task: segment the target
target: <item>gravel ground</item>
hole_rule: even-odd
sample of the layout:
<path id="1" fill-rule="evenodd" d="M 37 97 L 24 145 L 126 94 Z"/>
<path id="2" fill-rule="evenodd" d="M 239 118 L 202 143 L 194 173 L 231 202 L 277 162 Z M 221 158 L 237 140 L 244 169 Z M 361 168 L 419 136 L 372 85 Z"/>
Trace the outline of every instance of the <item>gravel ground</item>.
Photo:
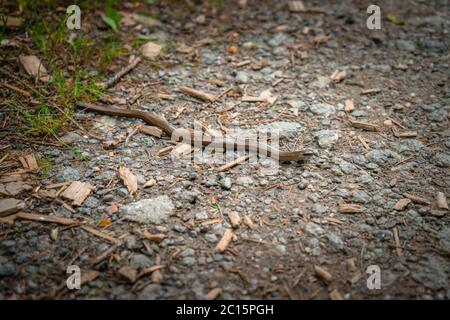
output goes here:
<path id="1" fill-rule="evenodd" d="M 447 209 L 437 207 L 436 196 L 441 191 L 446 199 L 450 192 L 449 16 L 450 6 L 446 1 L 423 2 L 419 1 L 379 1 L 383 17 L 381 30 L 366 29 L 368 1 L 330 1 L 321 5 L 325 12 L 291 13 L 285 4 L 249 1 L 245 10 L 236 5 L 227 7 L 223 16 L 166 9 L 159 13 L 160 25 L 129 32 L 154 35 L 178 48 L 160 58 L 160 71 L 148 73 L 149 62 L 143 62 L 108 92 L 116 98 L 133 98 L 136 88 L 149 87 L 150 95 L 139 98 L 132 107 L 162 114 L 177 127 L 189 127 L 196 119 L 212 129 L 233 128 L 261 128 L 273 123 L 282 131 L 281 150 L 306 149 L 314 153 L 305 163 L 283 163 L 273 175 L 264 171 L 271 163 L 243 163 L 226 172 L 218 173 L 217 168 L 197 161 L 173 161 L 170 155 L 157 156 L 158 150 L 171 145 L 167 137 L 160 139 L 139 133 L 130 134 L 142 121 L 78 112 L 73 119 L 85 126 L 95 138 L 76 128 L 64 134 L 63 139 L 81 152 L 84 160 L 61 148 L 39 145 L 32 146 L 36 154 L 53 158 L 54 163 L 49 176 L 30 180 L 32 187 L 77 180 L 91 183 L 93 191 L 72 213 L 56 199 L 33 196 L 32 189 L 15 196 L 25 201 L 27 212 L 60 216 L 95 225 L 108 218 L 113 223 L 102 230 L 122 242 L 114 245 L 78 227 L 67 227 L 18 219 L 12 224 L 0 223 L 0 299 L 42 298 L 87 299 L 203 299 L 213 288 L 221 288 L 218 299 L 328 299 L 338 292 L 343 299 L 450 299 L 450 216 Z M 80 290 L 70 290 L 65 287 L 67 265 L 76 264 L 97 276 L 83 283 Z M 253 221 L 251 229 L 243 220 L 233 231 L 236 237 L 224 253 L 214 250 L 225 231 L 232 228 L 229 216 L 234 212 Z M 175 90 L 181 86 L 188 86 L 216 95 L 233 88 L 215 103 L 202 103 Z M 120 165 L 129 168 L 137 177 L 139 190 L 132 196 L 117 175 Z M 257 96 L 267 88 L 278 98 L 274 104 L 239 102 L 242 95 Z M 373 264 L 381 269 L 381 289 L 368 289 L 366 269 Z M 379 126 L 377 131 L 368 131 L 351 124 L 349 118 Z M 159 271 L 133 279 L 133 275 L 154 265 L 163 265 Z M 384 18 L 389 11 L 405 20 L 402 27 Z M 336 83 L 329 79 L 335 70 L 346 71 L 346 77 Z M 346 204 L 357 205 L 361 212 L 344 214 L 341 209 Z M 13 140 L 14 150 L 24 151 L 30 148 L 26 142 Z M 406 206 L 396 207 L 399 200 L 419 196 L 430 203 L 403 200 Z M 155 99 L 157 92 L 173 95 L 175 100 Z M 148 233 L 165 235 L 162 241 L 149 240 Z M 108 250 L 111 254 L 96 264 L 91 261 Z M 143 183 L 155 178 L 155 185 L 143 189 Z M 108 141 L 120 141 L 114 148 L 104 148 Z M 229 45 L 235 45 L 240 51 L 231 55 Z M 346 108 L 346 100 L 353 100 L 354 110 Z M 318 267 L 329 273 L 324 276 Z M 250 63 L 239 67 L 247 59 Z"/>

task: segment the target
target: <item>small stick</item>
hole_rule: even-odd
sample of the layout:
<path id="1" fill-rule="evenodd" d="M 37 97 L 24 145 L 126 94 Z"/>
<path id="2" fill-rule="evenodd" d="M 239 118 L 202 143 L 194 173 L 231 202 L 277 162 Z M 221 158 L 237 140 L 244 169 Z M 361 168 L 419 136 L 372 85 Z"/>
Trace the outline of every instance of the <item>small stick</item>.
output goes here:
<path id="1" fill-rule="evenodd" d="M 180 86 L 179 91 L 183 93 L 191 96 L 204 101 L 211 102 L 211 103 L 215 101 L 216 99 L 214 96 L 201 91 L 197 90 L 187 87 L 181 87 Z"/>
<path id="2" fill-rule="evenodd" d="M 106 89 L 112 86 L 118 82 L 122 77 L 128 73 L 138 65 L 142 59 L 139 57 L 137 57 L 131 61 L 128 65 L 123 68 L 118 72 L 110 79 L 105 83 L 101 85 L 105 89 Z"/>
<path id="3" fill-rule="evenodd" d="M 396 245 L 396 251 L 398 256 L 401 257 L 402 257 L 402 253 L 400 241 L 397 227 L 394 227 L 393 230 L 394 238 Z"/>
<path id="4" fill-rule="evenodd" d="M 86 225 L 82 225 L 81 228 L 86 231 L 93 234 L 94 235 L 107 241 L 114 244 L 119 244 L 120 242 L 121 241 L 117 239 L 106 234 L 91 227 Z"/>
<path id="5" fill-rule="evenodd" d="M 243 162 L 250 158 L 249 157 L 247 154 L 246 156 L 242 156 L 233 161 L 222 166 L 218 168 L 219 173 L 220 172 L 223 172 L 228 170 L 242 162 Z"/>

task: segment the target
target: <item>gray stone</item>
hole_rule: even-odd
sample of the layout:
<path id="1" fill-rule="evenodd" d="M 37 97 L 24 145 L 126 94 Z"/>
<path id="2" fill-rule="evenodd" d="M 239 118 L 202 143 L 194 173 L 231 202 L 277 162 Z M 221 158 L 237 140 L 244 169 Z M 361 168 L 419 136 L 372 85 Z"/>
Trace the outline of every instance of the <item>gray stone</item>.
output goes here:
<path id="1" fill-rule="evenodd" d="M 438 153 L 434 158 L 434 163 L 439 167 L 450 167 L 450 154 L 444 153 Z"/>
<path id="2" fill-rule="evenodd" d="M 90 196 L 91 197 L 87 197 L 83 203 L 83 205 L 89 208 L 93 209 L 98 207 L 99 205 L 99 200 L 97 198 Z"/>
<path id="3" fill-rule="evenodd" d="M 285 138 L 289 138 L 295 136 L 299 133 L 304 131 L 305 129 L 304 125 L 300 123 L 296 122 L 277 121 L 272 123 L 264 125 L 257 127 L 257 131 L 261 133 L 267 133 L 278 134 L 281 139 L 281 137 Z"/>
<path id="4" fill-rule="evenodd" d="M 375 149 L 370 151 L 366 154 L 366 158 L 370 161 L 376 163 L 377 165 L 386 164 L 384 163 L 394 164 L 403 158 L 398 154 L 388 149 Z"/>
<path id="5" fill-rule="evenodd" d="M 358 203 L 365 204 L 371 201 L 371 198 L 369 194 L 366 193 L 368 192 L 362 191 L 361 190 L 353 193 L 352 196 L 353 201 Z"/>
<path id="6" fill-rule="evenodd" d="M 284 255 L 288 252 L 286 252 L 286 247 L 287 246 L 280 244 L 276 246 L 276 248 L 280 254 Z"/>
<path id="7" fill-rule="evenodd" d="M 173 227 L 173 230 L 178 231 L 176 232 L 182 233 L 186 231 L 186 227 L 183 227 L 185 226 L 179 224 L 175 224 Z"/>
<path id="8" fill-rule="evenodd" d="M 275 47 L 284 46 L 289 43 L 292 42 L 292 38 L 287 35 L 288 34 L 282 33 L 277 33 L 270 39 L 269 39 L 268 43 L 271 47 Z"/>
<path id="9" fill-rule="evenodd" d="M 324 234 L 325 232 L 323 228 L 317 224 L 313 222 L 308 222 L 305 226 L 305 231 L 310 234 L 316 236 L 320 236 Z"/>
<path id="10" fill-rule="evenodd" d="M 244 83 L 242 84 L 248 83 L 249 79 L 249 76 L 247 72 L 243 71 L 238 71 L 235 78 L 238 83 Z"/>
<path id="11" fill-rule="evenodd" d="M 71 167 L 64 167 L 62 173 L 58 176 L 58 180 L 65 182 L 66 181 L 75 181 L 80 180 L 82 176 L 80 172 L 76 169 Z"/>
<path id="12" fill-rule="evenodd" d="M 447 121 L 448 113 L 445 109 L 437 109 L 439 110 L 435 110 L 429 113 L 428 112 L 427 118 L 429 121 L 436 122 L 442 122 Z"/>
<path id="13" fill-rule="evenodd" d="M 146 223 L 160 224 L 166 222 L 170 216 L 174 214 L 174 206 L 171 200 L 168 196 L 164 195 L 156 198 L 140 200 L 140 201 L 125 206 L 121 209 L 124 213 L 124 217 L 129 220 L 141 223 Z"/>
<path id="14" fill-rule="evenodd" d="M 397 39 L 395 43 L 397 49 L 403 51 L 413 52 L 416 50 L 416 46 L 414 42 L 410 40 Z"/>
<path id="15" fill-rule="evenodd" d="M 61 141 L 67 144 L 72 144 L 78 142 L 79 142 L 83 139 L 81 136 L 74 132 L 70 132 L 61 137 Z"/>
<path id="16" fill-rule="evenodd" d="M 335 111 L 336 111 L 334 106 L 326 103 L 315 103 L 309 107 L 310 111 L 315 114 L 318 115 L 322 116 L 327 117 L 335 113 Z"/>
<path id="17" fill-rule="evenodd" d="M 219 240 L 218 239 L 216 235 L 211 233 L 207 233 L 206 235 L 205 233 L 205 240 L 206 240 L 211 243 L 215 243 Z"/>
<path id="18" fill-rule="evenodd" d="M 392 239 L 393 235 L 392 231 L 388 230 L 378 229 L 373 231 L 373 235 L 378 239 L 383 240 L 388 240 Z"/>
<path id="19" fill-rule="evenodd" d="M 226 177 L 222 179 L 220 183 L 223 189 L 228 190 L 230 190 L 232 186 L 232 183 L 231 178 L 227 177 Z"/>
<path id="20" fill-rule="evenodd" d="M 327 209 L 324 205 L 317 203 L 313 205 L 312 210 L 314 212 L 318 214 L 324 214 L 327 210 Z"/>
<path id="21" fill-rule="evenodd" d="M 335 233 L 331 232 L 327 232 L 326 236 L 331 246 L 334 250 L 339 250 L 343 249 L 343 242 L 341 238 Z"/>
<path id="22" fill-rule="evenodd" d="M 13 276 L 16 272 L 16 266 L 14 262 L 10 261 L 4 263 L 0 263 L 0 276 Z"/>
<path id="23" fill-rule="evenodd" d="M 244 186 L 248 186 L 253 184 L 254 182 L 254 181 L 251 177 L 247 176 L 243 176 L 238 178 L 237 177 L 236 184 Z"/>
<path id="24" fill-rule="evenodd" d="M 317 134 L 318 143 L 320 147 L 326 149 L 330 148 L 336 143 L 339 138 L 339 131 L 337 130 L 320 130 Z"/>
<path id="25" fill-rule="evenodd" d="M 411 277 L 416 281 L 431 289 L 437 290 L 439 289 L 448 287 L 448 261 L 435 255 L 431 254 L 425 254 L 418 264 L 411 265 L 412 268 Z"/>
<path id="26" fill-rule="evenodd" d="M 206 211 L 202 211 L 195 214 L 195 219 L 198 220 L 207 220 L 209 217 Z"/>
<path id="27" fill-rule="evenodd" d="M 401 141 L 398 147 L 398 151 L 401 153 L 406 152 L 404 151 L 413 152 L 417 152 L 423 148 L 424 146 L 421 141 L 420 141 L 416 139 L 406 139 L 402 141 Z"/>
<path id="28" fill-rule="evenodd" d="M 129 265 L 130 267 L 135 269 L 144 268 L 148 267 L 152 265 L 152 259 L 151 259 L 147 256 L 143 254 L 134 254 L 131 259 Z"/>
<path id="29" fill-rule="evenodd" d="M 158 284 L 150 284 L 147 286 L 138 294 L 137 299 L 140 300 L 152 300 L 161 299 L 164 293 L 162 286 Z"/>

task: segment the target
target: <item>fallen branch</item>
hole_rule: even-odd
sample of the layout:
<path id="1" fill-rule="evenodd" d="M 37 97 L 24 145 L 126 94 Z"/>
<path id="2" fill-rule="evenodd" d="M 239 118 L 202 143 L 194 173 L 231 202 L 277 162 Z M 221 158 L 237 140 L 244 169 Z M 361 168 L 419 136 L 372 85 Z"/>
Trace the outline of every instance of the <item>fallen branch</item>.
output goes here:
<path id="1" fill-rule="evenodd" d="M 104 88 L 105 89 L 106 89 L 112 86 L 118 82 L 122 77 L 128 73 L 138 65 L 142 59 L 139 57 L 134 58 L 129 64 L 116 73 L 113 77 L 106 82 L 100 85 Z"/>

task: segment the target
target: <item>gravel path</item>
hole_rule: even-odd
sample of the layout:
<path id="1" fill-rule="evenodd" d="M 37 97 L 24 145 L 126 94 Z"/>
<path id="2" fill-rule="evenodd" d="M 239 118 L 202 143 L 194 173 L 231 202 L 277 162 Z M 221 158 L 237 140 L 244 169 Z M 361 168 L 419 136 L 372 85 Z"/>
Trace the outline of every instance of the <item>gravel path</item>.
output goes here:
<path id="1" fill-rule="evenodd" d="M 64 217 L 91 224 L 121 242 L 115 245 L 81 228 L 16 219 L 13 224 L 0 223 L 0 299 L 12 298 L 203 299 L 212 289 L 220 288 L 219 299 L 325 299 L 339 297 L 346 299 L 450 299 L 450 214 L 437 200 L 440 191 L 445 201 L 450 195 L 450 167 L 449 16 L 444 15 L 450 8 L 446 0 L 429 3 L 417 1 L 380 1 L 383 15 L 381 31 L 366 29 L 368 1 L 328 1 L 319 13 L 291 13 L 284 4 L 250 1 L 245 10 L 236 5 L 227 7 L 223 16 L 164 9 L 159 13 L 160 25 L 131 32 L 152 35 L 172 48 L 157 61 L 162 67 L 156 72 L 148 72 L 150 62 L 144 61 L 108 92 L 117 99 L 135 97 L 139 88 L 150 93 L 138 98 L 132 107 L 164 115 L 174 126 L 189 127 L 196 120 L 213 130 L 239 128 L 267 128 L 268 123 L 282 131 L 282 150 L 307 149 L 314 153 L 305 163 L 283 163 L 274 174 L 267 173 L 272 163 L 243 163 L 223 173 L 197 159 L 190 161 L 174 161 L 170 155 L 158 156 L 158 150 L 171 145 L 167 137 L 161 139 L 133 131 L 142 121 L 78 112 L 73 119 L 85 126 L 91 135 L 75 128 L 61 137 L 79 151 L 84 160 L 61 148 L 33 145 L 36 154 L 52 158 L 54 162 L 49 177 L 29 180 L 32 187 L 71 181 L 89 182 L 92 186 L 91 194 L 72 212 L 58 199 L 33 196 L 36 190 L 24 191 L 14 197 L 24 200 L 27 212 Z M 92 276 L 76 291 L 65 288 L 67 265 L 78 265 Z M 216 95 L 233 88 L 215 103 L 205 103 L 176 91 L 183 85 Z M 137 177 L 138 189 L 132 196 L 117 174 L 122 165 Z M 274 104 L 240 102 L 242 95 L 257 96 L 268 88 L 277 99 Z M 381 272 L 381 289 L 370 289 L 367 283 L 369 266 L 377 266 Z M 221 254 L 216 248 L 226 229 L 233 229 L 235 238 Z M 403 27 L 384 18 L 389 11 L 404 19 Z M 21 152 L 29 148 L 25 142 L 14 141 L 14 149 Z M 335 70 L 346 72 L 342 79 L 332 80 Z M 241 220 L 234 229 L 230 218 L 237 214 Z M 161 265 L 160 270 L 139 274 L 147 268 Z M 351 119 L 376 126 L 362 128 Z M 92 260 L 106 252 L 110 253 L 97 263 Z M 104 220 L 112 223 L 105 228 L 99 226 Z M 149 188 L 142 186 L 152 178 Z"/>

